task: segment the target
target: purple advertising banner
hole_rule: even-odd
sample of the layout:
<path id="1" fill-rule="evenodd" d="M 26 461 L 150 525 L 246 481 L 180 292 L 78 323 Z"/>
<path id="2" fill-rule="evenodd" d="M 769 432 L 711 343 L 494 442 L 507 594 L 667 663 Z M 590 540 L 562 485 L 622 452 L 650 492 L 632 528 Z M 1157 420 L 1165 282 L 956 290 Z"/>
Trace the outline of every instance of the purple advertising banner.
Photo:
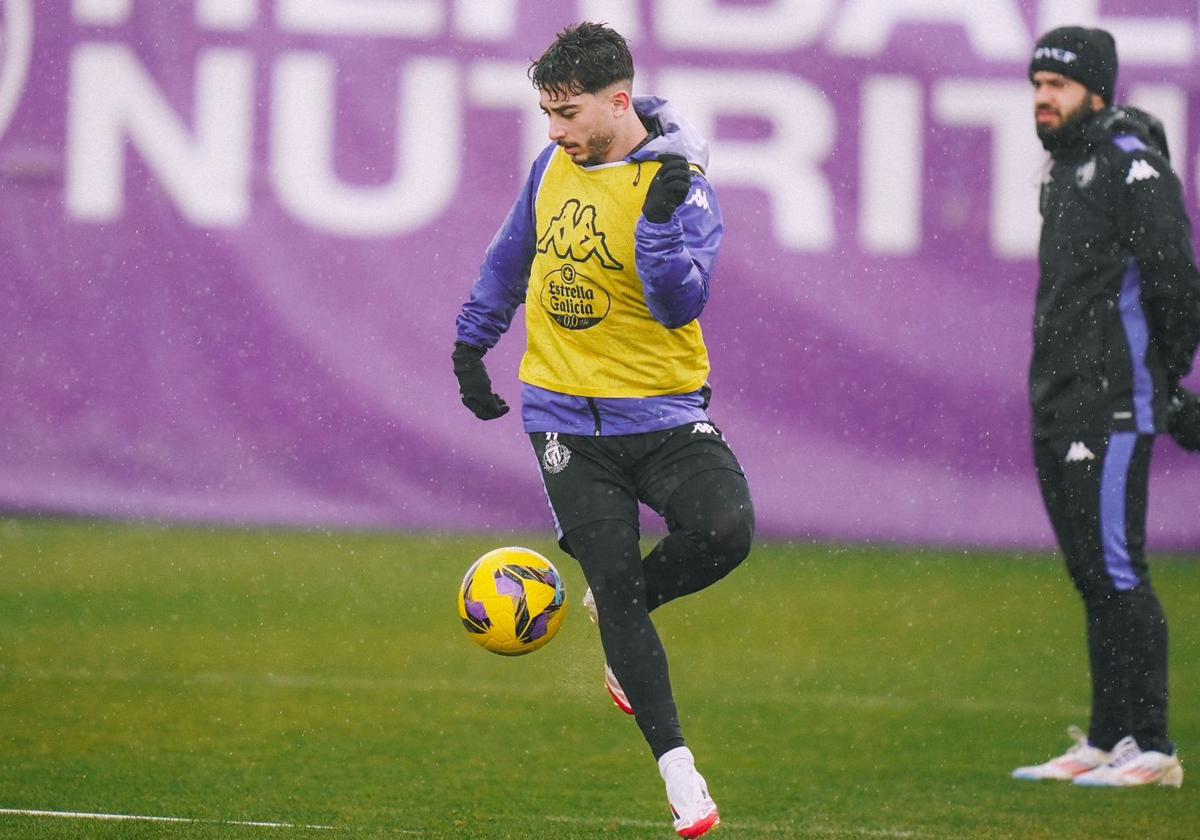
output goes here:
<path id="1" fill-rule="evenodd" d="M 712 358 L 713 414 L 748 470 L 763 537 L 975 546 L 1050 546 L 1051 537 L 1033 475 L 1026 382 L 1036 281 L 1037 191 L 1046 160 L 1034 133 L 1027 56 L 1039 32 L 1065 22 L 1103 25 L 1115 33 L 1122 61 L 1117 97 L 1162 118 L 1193 220 L 1200 191 L 1200 0 L 395 0 L 0 0 L 0 509 L 213 523 L 548 532 L 552 522 L 518 412 L 481 424 L 460 405 L 450 361 L 455 315 L 546 134 L 525 69 L 563 27 L 581 19 L 606 20 L 630 39 L 638 69 L 635 91 L 669 97 L 711 141 L 710 177 L 721 198 L 727 229 L 703 323 Z M 1151 480 L 1151 548 L 1200 550 L 1200 462 L 1160 437 Z M 515 404 L 524 332 L 519 321 L 488 358 L 496 390 Z"/>

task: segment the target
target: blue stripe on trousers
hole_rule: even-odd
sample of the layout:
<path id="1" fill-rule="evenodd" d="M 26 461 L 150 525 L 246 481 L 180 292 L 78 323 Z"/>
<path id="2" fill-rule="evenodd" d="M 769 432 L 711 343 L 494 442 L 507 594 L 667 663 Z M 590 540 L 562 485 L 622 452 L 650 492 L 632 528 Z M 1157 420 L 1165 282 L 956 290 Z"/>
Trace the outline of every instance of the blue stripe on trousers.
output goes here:
<path id="1" fill-rule="evenodd" d="M 1118 591 L 1127 591 L 1136 587 L 1140 581 L 1133 568 L 1128 546 L 1126 507 L 1129 470 L 1138 436 L 1135 432 L 1115 432 L 1111 434 L 1104 460 L 1101 481 L 1100 516 L 1101 536 L 1107 573 Z"/>

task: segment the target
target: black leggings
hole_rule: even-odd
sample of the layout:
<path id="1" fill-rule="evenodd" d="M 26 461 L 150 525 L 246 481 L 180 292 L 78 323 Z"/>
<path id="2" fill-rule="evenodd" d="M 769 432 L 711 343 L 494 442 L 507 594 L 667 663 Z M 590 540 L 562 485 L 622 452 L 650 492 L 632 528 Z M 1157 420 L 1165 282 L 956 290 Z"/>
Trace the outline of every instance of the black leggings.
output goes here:
<path id="1" fill-rule="evenodd" d="M 608 662 L 630 701 L 637 721 L 655 757 L 685 743 L 671 689 L 666 656 L 649 612 L 667 602 L 707 587 L 732 571 L 749 554 L 754 532 L 754 515 L 745 478 L 733 470 L 714 469 L 693 476 L 673 493 L 664 511 L 670 533 L 642 560 L 637 529 L 627 522 L 607 520 L 576 528 L 565 536 L 572 552 L 579 562 L 596 601 L 602 645 Z"/>

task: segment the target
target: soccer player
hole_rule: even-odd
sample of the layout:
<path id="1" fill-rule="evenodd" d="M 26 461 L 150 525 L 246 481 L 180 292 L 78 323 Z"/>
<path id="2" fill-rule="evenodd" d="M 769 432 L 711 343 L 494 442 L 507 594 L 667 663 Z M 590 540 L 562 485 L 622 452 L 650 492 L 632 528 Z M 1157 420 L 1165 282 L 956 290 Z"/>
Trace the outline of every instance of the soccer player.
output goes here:
<path id="1" fill-rule="evenodd" d="M 1051 159 L 1041 190 L 1040 280 L 1036 300 L 1030 382 L 1036 467 L 1044 502 L 1071 578 L 1084 602 L 1093 704 L 1089 731 L 1069 730 L 1076 743 L 1063 756 L 1012 772 L 1018 779 L 1061 779 L 1088 786 L 1182 785 L 1183 769 L 1168 734 L 1168 644 L 1166 619 L 1151 582 L 1145 554 L 1148 472 L 1154 436 L 1168 424 L 1169 404 L 1181 402 L 1180 379 L 1188 373 L 1200 338 L 1200 287 L 1179 180 L 1170 167 L 1162 124 L 1141 110 L 1111 107 L 1117 71 L 1116 44 L 1104 30 L 1067 27 L 1048 32 L 1037 43 L 1030 66 L 1037 133 Z"/>
<path id="2" fill-rule="evenodd" d="M 563 550 L 577 559 L 590 586 L 584 602 L 598 624 L 606 660 L 605 682 L 616 704 L 636 718 L 664 779 L 677 833 L 697 838 L 719 821 L 718 810 L 685 742 L 671 688 L 666 657 L 649 612 L 666 603 L 704 588 L 725 576 L 749 554 L 754 530 L 753 511 L 744 472 L 709 413 L 709 358 L 698 319 L 708 301 L 712 271 L 724 230 L 715 192 L 704 176 L 708 146 L 666 100 L 632 96 L 633 62 L 625 39 L 607 25 L 585 22 L 563 31 L 528 71 L 549 124 L 550 143 L 538 157 L 512 208 L 488 249 L 478 278 L 458 318 L 453 363 L 463 403 L 480 419 L 500 418 L 509 408 L 493 389 L 482 358 L 509 327 L 518 306 L 524 302 L 528 342 L 520 368 L 523 425 L 531 440 Z M 643 558 L 639 547 L 639 500 L 665 518 L 670 533 Z"/>

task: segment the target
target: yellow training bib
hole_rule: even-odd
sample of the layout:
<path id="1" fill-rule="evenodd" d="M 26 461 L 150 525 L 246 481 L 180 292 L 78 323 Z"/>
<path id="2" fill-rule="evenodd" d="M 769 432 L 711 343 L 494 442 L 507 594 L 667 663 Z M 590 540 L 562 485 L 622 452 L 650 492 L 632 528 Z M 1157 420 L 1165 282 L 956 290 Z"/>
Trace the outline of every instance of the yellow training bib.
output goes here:
<path id="1" fill-rule="evenodd" d="M 535 207 L 537 242 L 526 299 L 527 348 L 518 373 L 523 382 L 556 392 L 585 397 L 641 397 L 687 393 L 700 389 L 709 375 L 709 359 L 699 324 L 695 321 L 671 331 L 654 319 L 647 306 L 635 262 L 635 230 L 648 187 L 660 166 L 657 162 L 619 163 L 586 169 L 573 163 L 565 153 L 556 149 L 545 173 Z"/>

